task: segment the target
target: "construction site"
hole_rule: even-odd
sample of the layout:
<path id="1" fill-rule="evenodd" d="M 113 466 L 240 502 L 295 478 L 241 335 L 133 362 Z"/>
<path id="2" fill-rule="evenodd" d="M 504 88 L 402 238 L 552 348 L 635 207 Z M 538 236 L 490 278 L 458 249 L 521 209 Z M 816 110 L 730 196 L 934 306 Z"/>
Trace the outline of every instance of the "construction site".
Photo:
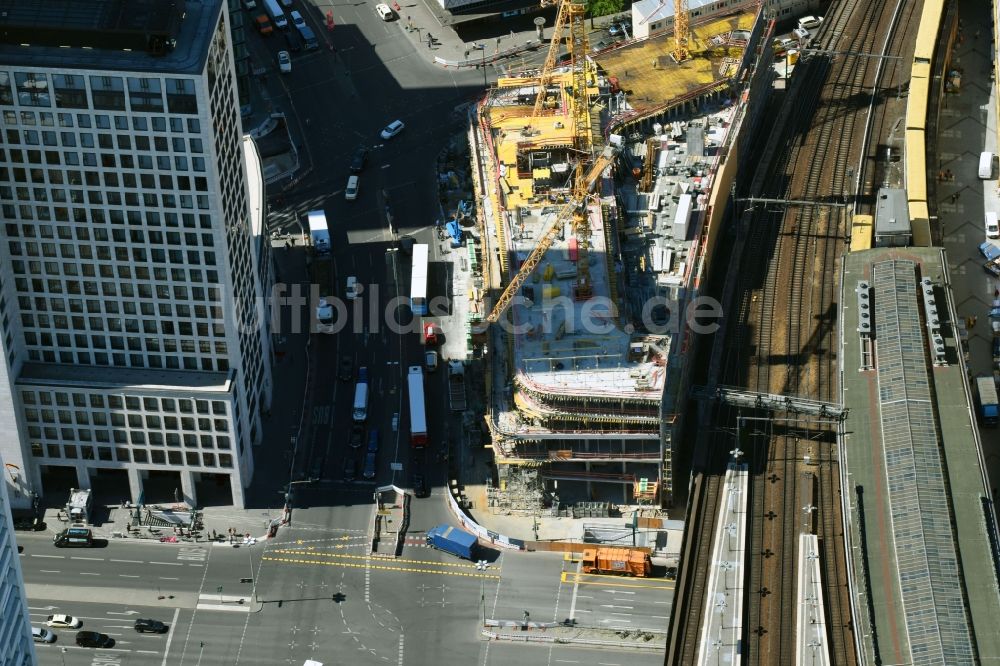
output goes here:
<path id="1" fill-rule="evenodd" d="M 584 3 L 561 2 L 545 66 L 500 79 L 477 106 L 469 133 L 477 215 L 478 274 L 471 292 L 470 332 L 486 364 L 487 420 L 496 471 L 487 492 L 488 510 L 498 514 L 602 517 L 636 509 L 663 510 L 675 504 L 679 438 L 698 335 L 689 324 L 725 217 L 741 144 L 745 143 L 768 96 L 766 90 L 750 103 L 749 87 L 770 85 L 769 39 L 774 25 L 755 11 L 712 16 L 692 25 L 681 12 L 675 33 L 594 52 L 589 42 Z"/>

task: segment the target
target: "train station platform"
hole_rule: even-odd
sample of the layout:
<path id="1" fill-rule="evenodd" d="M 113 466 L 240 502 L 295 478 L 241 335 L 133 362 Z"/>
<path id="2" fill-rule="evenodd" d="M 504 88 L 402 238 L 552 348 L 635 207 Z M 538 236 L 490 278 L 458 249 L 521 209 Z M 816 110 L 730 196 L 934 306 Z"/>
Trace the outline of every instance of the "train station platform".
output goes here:
<path id="1" fill-rule="evenodd" d="M 844 483 L 860 624 L 859 631 L 869 663 L 996 663 L 1000 641 L 994 625 L 1000 614 L 1000 598 L 997 588 L 996 532 L 972 397 L 965 379 L 966 370 L 950 288 L 951 277 L 941 248 L 878 248 L 845 255 L 841 293 L 842 403 L 850 411 L 843 425 Z"/>

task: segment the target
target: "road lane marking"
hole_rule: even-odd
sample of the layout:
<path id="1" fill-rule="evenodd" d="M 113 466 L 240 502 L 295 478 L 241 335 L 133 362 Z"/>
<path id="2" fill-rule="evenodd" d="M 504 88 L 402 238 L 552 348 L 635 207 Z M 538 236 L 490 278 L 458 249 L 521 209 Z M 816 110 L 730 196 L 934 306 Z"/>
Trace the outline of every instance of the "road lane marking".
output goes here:
<path id="1" fill-rule="evenodd" d="M 268 550 L 269 553 L 286 554 L 313 557 L 325 557 L 358 560 L 366 560 L 370 558 L 375 562 L 382 561 L 399 563 L 440 566 L 458 568 L 475 569 L 477 565 L 470 563 L 441 562 L 425 560 L 398 558 L 379 558 L 362 555 L 353 555 L 342 553 L 330 553 L 314 551 L 310 549 L 302 550 L 278 549 Z M 498 567 L 491 565 L 491 570 L 498 572 L 502 570 Z"/>
<path id="2" fill-rule="evenodd" d="M 160 580 L 179 580 L 179 578 L 175 577 L 159 577 Z"/>
<path id="3" fill-rule="evenodd" d="M 241 606 L 218 604 L 214 604 L 198 603 L 196 609 L 202 611 L 220 611 L 235 612 L 250 613 L 250 605 L 248 604 Z"/>
<path id="4" fill-rule="evenodd" d="M 138 578 L 139 578 L 139 575 L 131 575 L 119 574 L 119 577 Z"/>
<path id="5" fill-rule="evenodd" d="M 118 563 L 145 563 L 142 561 L 135 560 L 115 559 L 111 559 L 108 561 Z"/>
<path id="6" fill-rule="evenodd" d="M 42 558 L 48 558 L 65 559 L 65 556 L 59 555 L 34 554 L 30 555 L 33 557 Z"/>
<path id="7" fill-rule="evenodd" d="M 606 608 L 615 608 L 629 610 L 634 610 L 634 607 L 630 606 L 621 606 L 609 604 L 602 604 L 601 607 Z"/>
<path id="8" fill-rule="evenodd" d="M 393 567 L 374 564 L 378 560 L 374 560 L 369 568 L 380 570 L 415 573 L 430 573 L 435 574 L 497 580 L 501 579 L 499 575 L 494 575 L 462 572 L 458 571 L 440 570 L 410 567 Z M 313 564 L 361 569 L 365 569 L 366 565 L 361 563 L 315 560 L 292 558 L 278 558 L 264 556 L 262 560 L 299 564 Z M 423 562 L 431 565 L 443 563 Z M 384 560 L 390 563 L 391 560 Z"/>
<path id="9" fill-rule="evenodd" d="M 166 666 L 172 640 L 175 633 L 174 629 L 176 625 L 179 613 L 179 607 L 175 609 L 173 618 L 168 628 L 167 641 L 164 650 L 163 660 L 162 661 L 161 666 Z"/>
<path id="10" fill-rule="evenodd" d="M 572 572 L 563 572 L 561 578 L 562 582 L 574 582 L 581 585 L 592 585 L 618 587 L 625 587 L 639 589 L 643 588 L 648 589 L 674 589 L 676 585 L 672 582 L 668 583 L 656 583 L 649 579 L 608 579 L 600 580 L 601 576 L 596 576 L 597 580 L 579 580 L 588 574 L 575 574 Z M 646 580 L 646 583 L 630 582 L 625 581 L 635 581 L 637 580 Z M 572 575 L 576 577 L 576 581 L 570 581 L 568 577 Z"/>
<path id="11" fill-rule="evenodd" d="M 104 561 L 104 558 L 83 557 L 81 556 L 71 556 L 70 560 L 71 559 L 76 560 L 99 561 Z"/>
<path id="12" fill-rule="evenodd" d="M 58 570 L 39 570 L 40 572 L 45 573 L 60 573 L 60 571 Z"/>
<path id="13" fill-rule="evenodd" d="M 174 566 L 183 566 L 183 564 L 182 563 L 174 562 L 166 563 L 168 562 L 162 562 L 152 561 L 148 563 L 151 564 L 157 565 Z"/>
<path id="14" fill-rule="evenodd" d="M 99 576 L 102 575 L 99 573 L 85 572 L 81 572 L 77 575 Z"/>

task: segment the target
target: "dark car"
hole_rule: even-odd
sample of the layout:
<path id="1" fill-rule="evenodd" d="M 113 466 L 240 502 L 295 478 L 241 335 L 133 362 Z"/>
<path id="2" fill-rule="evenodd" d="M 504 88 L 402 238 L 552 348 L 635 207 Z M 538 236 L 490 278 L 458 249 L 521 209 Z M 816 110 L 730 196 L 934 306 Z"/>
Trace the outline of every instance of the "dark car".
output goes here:
<path id="1" fill-rule="evenodd" d="M 354 424 L 351 429 L 349 444 L 351 448 L 356 449 L 361 448 L 364 444 L 364 439 L 365 433 L 364 426 L 360 424 Z"/>
<path id="2" fill-rule="evenodd" d="M 343 472 L 345 481 L 354 481 L 356 478 L 356 461 L 353 455 L 347 455 L 344 460 L 344 465 Z"/>
<path id="3" fill-rule="evenodd" d="M 356 174 L 361 172 L 366 165 L 368 156 L 368 149 L 362 146 L 355 151 L 350 164 L 350 171 Z"/>
<path id="4" fill-rule="evenodd" d="M 282 33 L 289 50 L 293 52 L 299 52 L 302 48 L 302 41 L 296 31 L 286 31 Z"/>
<path id="5" fill-rule="evenodd" d="M 379 444 L 379 433 L 378 429 L 373 429 L 369 433 L 368 443 L 367 448 L 367 452 L 372 453 L 377 452 Z"/>
<path id="6" fill-rule="evenodd" d="M 114 645 L 114 640 L 107 635 L 98 632 L 88 631 L 81 631 L 76 634 L 75 642 L 77 646 L 83 647 L 100 648 L 108 648 Z"/>
<path id="7" fill-rule="evenodd" d="M 366 479 L 373 479 L 376 474 L 376 465 L 377 453 L 371 451 L 366 454 L 363 476 Z"/>
<path id="8" fill-rule="evenodd" d="M 340 360 L 338 376 L 343 381 L 351 381 L 354 377 L 354 362 L 352 357 L 348 356 L 342 356 Z"/>
<path id="9" fill-rule="evenodd" d="M 415 239 L 410 236 L 404 236 L 400 238 L 400 247 L 403 252 L 408 255 L 412 253 L 413 246 L 415 245 Z"/>
<path id="10" fill-rule="evenodd" d="M 151 619 L 136 619 L 134 625 L 135 632 L 144 633 L 167 633 L 167 625 L 160 621 Z"/>
<path id="11" fill-rule="evenodd" d="M 414 474 L 412 477 L 412 483 L 414 495 L 419 498 L 430 496 L 427 489 L 425 477 L 421 474 Z"/>

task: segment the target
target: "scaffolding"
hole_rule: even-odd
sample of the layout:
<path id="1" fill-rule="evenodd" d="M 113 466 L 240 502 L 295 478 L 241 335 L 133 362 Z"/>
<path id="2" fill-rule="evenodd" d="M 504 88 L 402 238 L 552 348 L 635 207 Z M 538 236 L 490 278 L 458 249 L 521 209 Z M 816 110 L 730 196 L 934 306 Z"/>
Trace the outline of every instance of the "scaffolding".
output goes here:
<path id="1" fill-rule="evenodd" d="M 517 466 L 499 466 L 498 470 L 500 487 L 494 487 L 491 482 L 487 487 L 487 504 L 492 513 L 505 514 L 536 515 L 545 509 L 545 494 L 542 475 L 537 467 Z"/>

